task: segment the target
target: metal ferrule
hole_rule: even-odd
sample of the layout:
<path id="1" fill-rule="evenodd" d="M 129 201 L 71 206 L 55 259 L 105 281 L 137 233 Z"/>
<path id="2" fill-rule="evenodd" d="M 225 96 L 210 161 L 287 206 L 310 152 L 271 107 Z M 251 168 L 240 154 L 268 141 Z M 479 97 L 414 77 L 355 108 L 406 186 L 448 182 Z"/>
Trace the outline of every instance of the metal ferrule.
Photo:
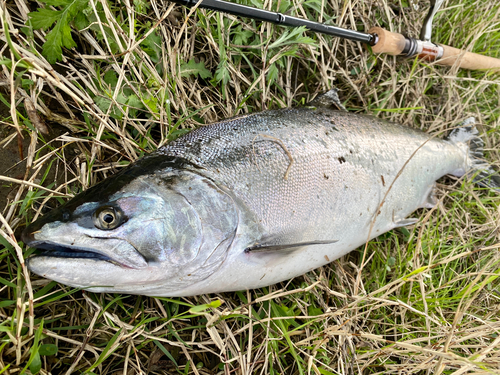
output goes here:
<path id="1" fill-rule="evenodd" d="M 418 55 L 419 58 L 430 62 L 438 60 L 443 56 L 444 50 L 441 46 L 436 44 L 429 41 L 423 41 L 412 38 L 406 37 L 406 44 L 402 54 L 408 57 L 412 57 Z"/>
<path id="2" fill-rule="evenodd" d="M 406 41 L 405 47 L 402 53 L 402 55 L 409 57 L 411 57 L 417 54 L 418 46 L 418 40 L 413 38 L 408 37 L 404 37 L 406 38 L 405 43 Z"/>

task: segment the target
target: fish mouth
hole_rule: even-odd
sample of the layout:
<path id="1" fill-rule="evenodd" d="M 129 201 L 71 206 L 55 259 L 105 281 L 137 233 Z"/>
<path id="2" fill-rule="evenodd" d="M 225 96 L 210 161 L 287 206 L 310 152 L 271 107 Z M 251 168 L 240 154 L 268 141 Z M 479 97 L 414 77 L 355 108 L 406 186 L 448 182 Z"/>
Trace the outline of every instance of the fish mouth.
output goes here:
<path id="1" fill-rule="evenodd" d="M 142 254 L 129 242 L 123 239 L 117 238 L 108 238 L 102 239 L 85 235 L 73 240 L 75 242 L 58 241 L 54 241 L 46 239 L 47 235 L 39 235 L 39 232 L 29 228 L 22 233 L 22 239 L 26 246 L 32 248 L 37 249 L 35 253 L 27 259 L 28 269 L 43 258 L 48 261 L 50 257 L 55 262 L 57 258 L 62 261 L 75 263 L 79 260 L 83 260 L 97 262 L 106 262 L 125 269 L 141 269 L 149 266 L 148 262 Z M 35 238 L 35 236 L 40 236 L 43 238 Z M 107 240 L 103 245 L 102 240 Z"/>
<path id="2" fill-rule="evenodd" d="M 117 263 L 116 261 L 105 255 L 96 252 L 91 249 L 78 247 L 72 247 L 53 244 L 46 242 L 40 242 L 42 243 L 32 244 L 29 246 L 35 248 L 39 251 L 32 257 L 43 256 L 47 257 L 68 258 L 72 258 L 89 259 L 112 262 L 113 263 Z M 125 265 L 119 264 L 123 266 Z"/>
<path id="3" fill-rule="evenodd" d="M 50 242 L 40 241 L 36 241 L 28 244 L 29 247 L 37 249 L 35 253 L 26 259 L 28 268 L 30 268 L 31 261 L 35 259 L 46 258 L 71 259 L 78 259 L 98 261 L 104 261 L 123 268 L 130 269 L 135 268 L 111 258 L 110 257 L 90 248 L 80 247 L 68 245 L 62 245 Z"/>

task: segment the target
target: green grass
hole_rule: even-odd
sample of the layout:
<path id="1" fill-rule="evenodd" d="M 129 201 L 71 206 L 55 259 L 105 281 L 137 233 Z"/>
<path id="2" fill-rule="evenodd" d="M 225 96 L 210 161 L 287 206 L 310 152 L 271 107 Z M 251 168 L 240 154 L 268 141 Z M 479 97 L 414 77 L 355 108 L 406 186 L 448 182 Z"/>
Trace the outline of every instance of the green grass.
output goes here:
<path id="1" fill-rule="evenodd" d="M 17 184 L 13 198 L 1 209 L 0 256 L 0 373 L 191 374 L 451 374 L 455 373 L 500 374 L 500 318 L 499 195 L 476 188 L 467 181 L 446 178 L 439 182 L 439 203 L 433 210 L 419 210 L 413 215 L 421 219 L 414 227 L 391 231 L 326 266 L 293 280 L 257 290 L 182 298 L 161 298 L 84 292 L 28 274 L 21 261 L 33 251 L 16 242 L 23 227 L 39 215 L 147 153 L 195 127 L 238 114 L 302 104 L 335 85 L 346 107 L 442 135 L 471 114 L 477 118 L 485 135 L 487 160 L 499 161 L 499 74 L 440 67 L 389 56 L 373 56 L 356 43 L 196 9 L 187 21 L 188 10 L 155 1 L 111 2 L 9 2 L 3 13 L 3 25 L 8 24 L 8 48 L 2 49 L 3 86 L 0 99 L 6 108 L 3 124 L 33 140 L 34 147 L 26 151 L 30 185 Z M 363 31 L 377 25 L 416 37 L 427 9 L 424 1 L 280 2 L 278 11 Z M 500 6 L 496 0 L 480 1 L 447 1 L 435 19 L 433 40 L 500 58 Z M 31 24 L 23 7 L 34 13 L 41 3 L 48 13 L 68 9 L 77 13 L 69 27 L 76 48 L 57 50 L 58 38 L 49 39 L 51 50 L 42 50 L 52 26 L 43 18 Z M 38 116 L 27 112 L 26 99 L 36 100 Z M 40 119 L 52 129 L 51 135 L 40 134 Z M 44 32 L 32 26 L 50 27 Z M 263 5 L 257 0 L 242 3 Z"/>

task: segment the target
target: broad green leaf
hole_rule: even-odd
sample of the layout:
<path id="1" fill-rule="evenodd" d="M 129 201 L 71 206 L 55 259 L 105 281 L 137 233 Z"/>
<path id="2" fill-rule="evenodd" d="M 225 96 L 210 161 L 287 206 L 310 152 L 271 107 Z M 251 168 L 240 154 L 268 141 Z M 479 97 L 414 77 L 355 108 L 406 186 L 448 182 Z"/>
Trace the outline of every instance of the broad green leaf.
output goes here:
<path id="1" fill-rule="evenodd" d="M 269 68 L 267 75 L 267 79 L 268 83 L 272 85 L 275 81 L 277 78 L 279 74 L 279 71 L 276 65 L 276 63 L 273 63 Z"/>
<path id="2" fill-rule="evenodd" d="M 231 77 L 227 68 L 227 63 L 225 60 L 221 60 L 216 71 L 216 73 L 215 78 L 216 82 L 221 82 L 225 85 L 229 82 Z"/>
<path id="3" fill-rule="evenodd" d="M 148 1 L 140 0 L 134 0 L 133 2 L 135 7 L 135 11 L 138 13 L 145 13 L 150 7 L 150 6 Z"/>
<path id="4" fill-rule="evenodd" d="M 156 63 L 159 62 L 162 55 L 162 51 L 161 46 L 162 41 L 161 37 L 157 35 L 154 31 L 153 33 L 149 34 L 146 38 L 141 44 L 143 51 L 147 53 L 151 57 L 152 61 Z"/>
<path id="5" fill-rule="evenodd" d="M 279 5 L 279 7 L 278 12 L 282 13 L 286 13 L 289 10 L 290 6 L 291 3 L 288 1 L 282 1 L 278 3 Z"/>
<path id="6" fill-rule="evenodd" d="M 243 30 L 240 25 L 237 30 L 234 33 L 234 38 L 233 40 L 234 44 L 239 45 L 245 45 L 249 42 L 247 41 L 256 33 L 253 33 L 249 30 Z"/>
<path id="7" fill-rule="evenodd" d="M 319 369 L 318 367 L 318 372 L 319 370 L 320 374 L 325 375 L 333 375 L 335 374 L 321 367 Z"/>
<path id="8" fill-rule="evenodd" d="M 41 8 L 36 12 L 29 13 L 33 28 L 38 29 L 47 29 L 55 25 L 51 31 L 46 35 L 46 41 L 42 47 L 42 53 L 46 58 L 52 64 L 62 59 L 62 47 L 71 48 L 77 46 L 72 37 L 70 24 L 77 16 L 88 4 L 88 0 L 45 0 L 46 5 L 57 6 L 64 6 L 63 10 L 53 10 L 46 8 Z"/>
<path id="9" fill-rule="evenodd" d="M 77 46 L 76 45 L 76 44 L 72 38 L 71 33 L 71 29 L 69 25 L 68 24 L 64 24 L 60 26 L 60 30 L 62 41 L 62 45 L 67 48 L 70 49 Z"/>
<path id="10" fill-rule="evenodd" d="M 88 27 L 90 24 L 87 17 L 86 16 L 83 12 L 79 12 L 76 16 L 74 22 L 75 26 L 78 30 L 82 30 Z"/>
<path id="11" fill-rule="evenodd" d="M 389 257 L 387 261 L 387 265 L 391 267 L 395 265 L 396 261 L 396 259 L 395 258 L 391 256 L 392 257 Z"/>
<path id="12" fill-rule="evenodd" d="M 127 103 L 128 99 L 125 95 L 120 92 L 120 94 L 119 92 L 116 98 L 116 101 L 120 104 L 125 105 Z"/>
<path id="13" fill-rule="evenodd" d="M 143 103 L 142 102 L 137 96 L 138 95 L 133 94 L 128 97 L 127 104 L 128 105 L 136 109 L 143 109 L 144 107 Z"/>
<path id="14" fill-rule="evenodd" d="M 129 115 L 135 117 L 138 109 L 145 109 L 144 105 L 137 95 L 134 94 L 129 96 L 126 103 L 129 107 Z"/>
<path id="15" fill-rule="evenodd" d="M 40 2 L 47 4 L 45 5 L 54 6 L 64 6 L 69 4 L 73 1 L 69 0 L 43 0 Z"/>
<path id="16" fill-rule="evenodd" d="M 42 48 L 42 55 L 46 57 L 48 61 L 52 64 L 56 62 L 62 58 L 62 40 L 61 35 L 55 28 L 47 34 L 46 41 Z"/>
<path id="17" fill-rule="evenodd" d="M 40 8 L 36 12 L 32 12 L 28 14 L 31 20 L 31 24 L 34 29 L 46 29 L 50 28 L 53 24 L 61 18 L 62 11 L 55 11 L 50 9 Z"/>
<path id="18" fill-rule="evenodd" d="M 118 78 L 115 71 L 111 70 L 109 70 L 104 76 L 104 81 L 112 87 L 115 87 L 118 81 Z"/>
<path id="19" fill-rule="evenodd" d="M 103 97 L 98 97 L 94 98 L 94 100 L 97 105 L 103 112 L 107 112 L 111 104 L 111 100 L 107 98 Z"/>
<path id="20" fill-rule="evenodd" d="M 57 354 L 58 350 L 58 349 L 57 345 L 53 344 L 44 344 L 42 345 L 41 345 L 39 350 L 39 354 L 45 356 L 51 356 Z"/>
<path id="21" fill-rule="evenodd" d="M 36 352 L 30 365 L 29 368 L 32 374 L 37 374 L 41 369 L 42 364 L 39 352 Z"/>
<path id="22" fill-rule="evenodd" d="M 145 103 L 148 107 L 153 113 L 159 113 L 158 104 L 158 102 L 156 98 L 155 97 L 145 98 L 144 101 Z"/>
<path id="23" fill-rule="evenodd" d="M 308 314 L 311 316 L 315 316 L 323 314 L 323 309 L 318 307 L 313 306 L 309 306 L 308 310 Z"/>
<path id="24" fill-rule="evenodd" d="M 304 26 L 296 28 L 290 30 L 292 31 L 287 31 L 282 34 L 276 41 L 269 45 L 269 49 L 284 47 L 284 46 L 292 44 L 314 44 L 314 40 L 306 36 L 301 35 L 308 29 Z"/>
<path id="25" fill-rule="evenodd" d="M 198 76 L 202 78 L 208 78 L 212 76 L 212 73 L 207 69 L 206 68 L 203 62 L 196 63 L 194 59 L 190 59 L 188 63 L 183 62 L 181 65 L 180 69 L 180 73 L 182 77 L 187 77 L 191 75 Z"/>

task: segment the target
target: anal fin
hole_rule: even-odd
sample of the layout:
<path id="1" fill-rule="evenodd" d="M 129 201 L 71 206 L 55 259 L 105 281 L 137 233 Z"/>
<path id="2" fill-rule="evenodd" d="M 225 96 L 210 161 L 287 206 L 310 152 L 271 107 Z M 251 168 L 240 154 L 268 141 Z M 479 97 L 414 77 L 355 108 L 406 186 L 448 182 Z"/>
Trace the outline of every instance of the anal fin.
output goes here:
<path id="1" fill-rule="evenodd" d="M 431 186 L 427 192 L 423 201 L 420 205 L 419 208 L 432 208 L 436 206 L 438 202 L 437 198 L 436 197 L 436 185 L 435 183 L 431 185 Z"/>

